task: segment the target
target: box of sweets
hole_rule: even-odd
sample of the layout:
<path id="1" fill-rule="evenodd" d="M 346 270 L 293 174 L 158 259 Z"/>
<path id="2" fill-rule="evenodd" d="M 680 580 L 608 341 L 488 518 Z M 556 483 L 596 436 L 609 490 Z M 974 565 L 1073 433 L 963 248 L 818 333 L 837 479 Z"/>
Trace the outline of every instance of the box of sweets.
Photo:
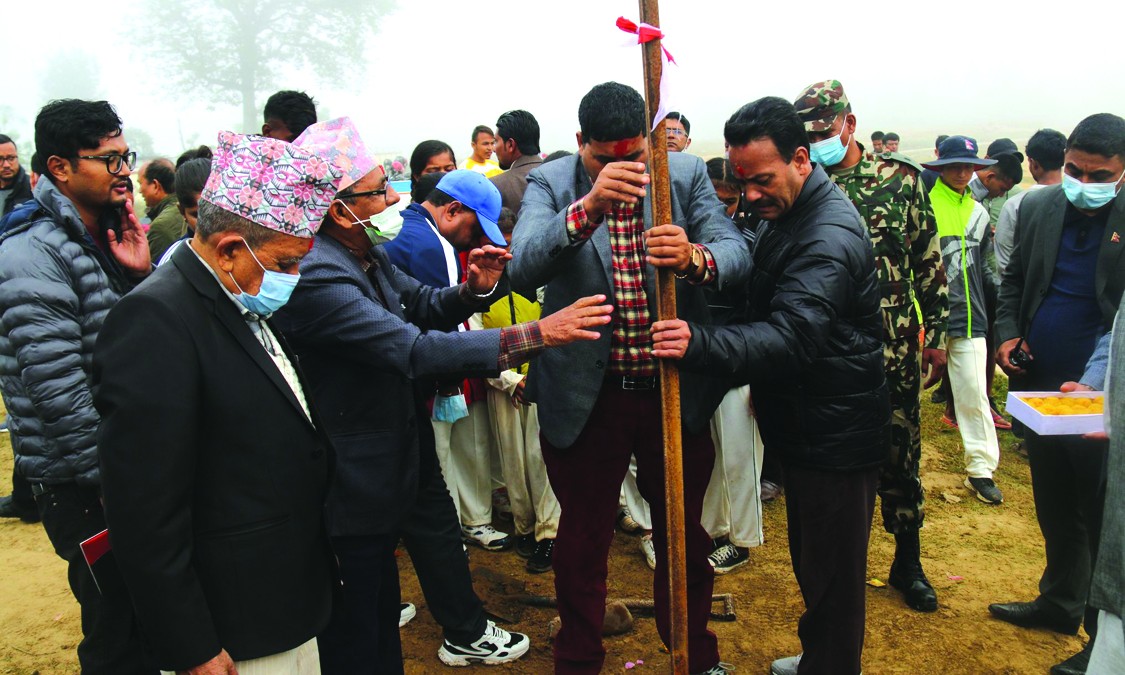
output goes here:
<path id="1" fill-rule="evenodd" d="M 1009 392 L 1007 400 L 1007 412 L 1037 434 L 1044 435 L 1078 435 L 1104 431 L 1103 411 L 1104 403 L 1104 392 L 1090 391 L 1080 391 L 1068 393 L 1027 391 L 1029 392 Z"/>

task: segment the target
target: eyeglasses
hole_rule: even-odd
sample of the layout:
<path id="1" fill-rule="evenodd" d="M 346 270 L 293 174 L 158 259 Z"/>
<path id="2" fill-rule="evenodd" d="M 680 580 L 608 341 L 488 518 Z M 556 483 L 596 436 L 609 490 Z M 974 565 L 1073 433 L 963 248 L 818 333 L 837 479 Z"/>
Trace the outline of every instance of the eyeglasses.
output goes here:
<path id="1" fill-rule="evenodd" d="M 344 195 L 337 195 L 337 199 L 345 199 L 356 198 L 364 196 L 385 196 L 388 190 L 385 186 L 383 189 L 355 192 Z"/>
<path id="2" fill-rule="evenodd" d="M 119 174 L 122 170 L 123 166 L 127 164 L 130 171 L 136 168 L 137 152 L 130 152 L 123 154 L 113 154 L 89 156 L 78 156 L 77 159 L 96 160 L 104 161 L 108 173 L 115 175 Z"/>
<path id="3" fill-rule="evenodd" d="M 667 128 L 666 131 L 668 137 L 686 136 L 686 132 L 682 129 L 674 128 Z"/>
<path id="4" fill-rule="evenodd" d="M 10 163 L 14 164 L 18 163 L 18 156 L 14 155 L 9 156 L 0 156 L 0 164 Z"/>

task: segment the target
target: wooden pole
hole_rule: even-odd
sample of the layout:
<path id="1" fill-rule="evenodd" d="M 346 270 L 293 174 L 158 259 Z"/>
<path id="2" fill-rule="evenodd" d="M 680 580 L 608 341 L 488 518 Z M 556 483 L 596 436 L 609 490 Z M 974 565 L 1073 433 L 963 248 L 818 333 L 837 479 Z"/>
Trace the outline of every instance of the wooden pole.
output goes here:
<path id="1" fill-rule="evenodd" d="M 683 500 L 683 472 L 679 372 L 674 362 L 660 358 L 659 365 L 663 419 L 665 497 L 667 529 L 668 575 L 670 606 L 670 649 L 673 674 L 688 675 L 688 624 L 686 578 L 685 520 Z M 672 220 L 671 199 L 665 122 L 659 119 L 659 124 L 649 135 L 648 159 L 651 182 L 653 225 L 671 224 Z M 652 129 L 659 104 L 662 64 L 660 39 L 643 44 L 647 129 Z M 676 293 L 674 272 L 667 268 L 658 268 L 656 289 L 659 320 L 676 319 Z M 658 0 L 640 0 L 640 22 L 659 27 Z"/>

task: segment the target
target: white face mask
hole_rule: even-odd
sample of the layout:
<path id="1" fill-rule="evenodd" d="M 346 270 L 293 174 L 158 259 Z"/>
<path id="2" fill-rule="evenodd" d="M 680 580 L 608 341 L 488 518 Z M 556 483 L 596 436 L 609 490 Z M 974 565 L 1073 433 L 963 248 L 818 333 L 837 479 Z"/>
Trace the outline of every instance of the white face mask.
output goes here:
<path id="1" fill-rule="evenodd" d="M 975 172 L 968 185 L 973 197 L 976 201 L 980 201 L 988 197 L 989 190 L 983 183 Z"/>

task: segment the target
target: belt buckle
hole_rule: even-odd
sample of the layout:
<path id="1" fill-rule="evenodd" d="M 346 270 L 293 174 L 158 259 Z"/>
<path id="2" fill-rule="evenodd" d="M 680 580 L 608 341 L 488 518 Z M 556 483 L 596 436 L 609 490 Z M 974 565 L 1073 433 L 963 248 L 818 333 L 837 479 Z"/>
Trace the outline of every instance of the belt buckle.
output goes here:
<path id="1" fill-rule="evenodd" d="M 622 376 L 621 381 L 623 390 L 630 391 L 651 390 L 655 388 L 655 376 Z"/>

